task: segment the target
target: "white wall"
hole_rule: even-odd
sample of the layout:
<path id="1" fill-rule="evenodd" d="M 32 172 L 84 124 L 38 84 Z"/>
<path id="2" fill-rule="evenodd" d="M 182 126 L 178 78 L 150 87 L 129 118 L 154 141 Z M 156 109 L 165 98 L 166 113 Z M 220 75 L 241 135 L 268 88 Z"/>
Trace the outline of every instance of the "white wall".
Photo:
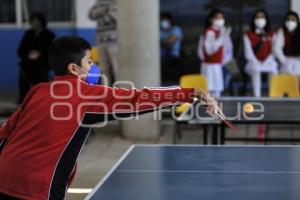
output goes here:
<path id="1" fill-rule="evenodd" d="M 119 0 L 117 6 L 118 34 L 119 50 L 118 55 L 119 59 L 119 69 L 117 75 L 118 80 L 126 80 L 134 83 L 135 87 L 140 88 L 146 86 L 151 87 L 160 86 L 160 71 L 159 48 L 159 0 Z M 154 116 L 153 114 L 140 116 L 140 120 L 131 120 L 122 122 L 122 134 L 126 137 L 136 139 L 150 139 L 158 138 L 160 134 L 160 128 L 158 120 L 153 120 Z"/>
<path id="2" fill-rule="evenodd" d="M 75 0 L 76 20 L 76 27 L 81 28 L 96 28 L 96 23 L 88 18 L 89 9 L 92 7 L 96 0 Z"/>
<path id="3" fill-rule="evenodd" d="M 291 10 L 295 11 L 296 12 L 300 15 L 300 0 L 291 0 Z"/>

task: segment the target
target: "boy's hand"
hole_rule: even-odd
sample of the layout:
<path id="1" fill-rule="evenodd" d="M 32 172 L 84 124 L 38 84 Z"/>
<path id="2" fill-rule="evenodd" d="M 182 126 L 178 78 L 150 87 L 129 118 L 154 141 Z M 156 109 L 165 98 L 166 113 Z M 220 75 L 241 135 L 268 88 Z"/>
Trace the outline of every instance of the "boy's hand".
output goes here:
<path id="1" fill-rule="evenodd" d="M 214 116 L 218 113 L 223 114 L 221 110 L 218 105 L 217 101 L 209 94 L 202 90 L 197 89 L 196 88 L 195 93 L 196 98 L 205 102 L 207 107 L 206 110 L 206 111 L 209 115 Z"/>

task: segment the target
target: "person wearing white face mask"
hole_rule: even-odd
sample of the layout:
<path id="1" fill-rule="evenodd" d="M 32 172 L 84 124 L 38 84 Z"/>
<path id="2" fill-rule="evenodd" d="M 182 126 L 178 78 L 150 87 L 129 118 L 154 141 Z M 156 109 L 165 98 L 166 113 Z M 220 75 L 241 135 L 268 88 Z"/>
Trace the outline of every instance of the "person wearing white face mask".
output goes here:
<path id="1" fill-rule="evenodd" d="M 218 9 L 213 9 L 209 14 L 206 20 L 205 28 L 203 32 L 200 37 L 198 48 L 198 55 L 202 62 L 201 67 L 201 73 L 207 77 L 208 83 L 208 89 L 210 93 L 217 97 L 220 97 L 222 92 L 224 89 L 223 70 L 223 66 L 227 64 L 231 60 L 233 56 L 232 49 L 232 42 L 230 37 L 231 29 L 226 29 L 224 15 L 223 11 Z"/>
<path id="2" fill-rule="evenodd" d="M 270 26 L 269 18 L 267 12 L 264 10 L 257 10 L 254 14 L 251 21 L 250 30 L 244 36 L 244 51 L 247 62 L 245 70 L 247 74 L 251 77 L 254 94 L 255 97 L 261 97 L 261 90 L 262 86 L 261 75 L 263 73 L 268 73 L 270 76 L 278 73 L 278 65 L 272 52 L 272 47 L 275 37 L 274 31 L 271 31 Z"/>
<path id="3" fill-rule="evenodd" d="M 285 18 L 283 27 L 278 31 L 273 50 L 276 56 L 280 63 L 280 68 L 281 73 L 285 73 L 298 75 L 300 78 L 300 32 L 299 17 L 297 13 L 292 11 L 289 11 L 286 16 Z"/>
<path id="4" fill-rule="evenodd" d="M 161 33 L 160 31 L 161 54 L 161 77 L 163 85 L 173 84 L 177 83 L 180 75 L 181 69 L 181 65 L 180 61 L 181 55 L 181 48 L 183 36 L 181 28 L 177 24 L 176 26 L 172 15 L 168 13 L 161 13 L 160 25 Z"/>

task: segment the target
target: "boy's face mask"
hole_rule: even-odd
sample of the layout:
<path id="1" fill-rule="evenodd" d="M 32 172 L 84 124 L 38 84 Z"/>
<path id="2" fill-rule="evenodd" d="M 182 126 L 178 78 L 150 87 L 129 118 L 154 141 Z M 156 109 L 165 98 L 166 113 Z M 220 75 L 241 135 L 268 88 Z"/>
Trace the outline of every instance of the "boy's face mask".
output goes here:
<path id="1" fill-rule="evenodd" d="M 86 75 L 86 80 L 85 80 L 88 84 L 93 85 L 97 85 L 99 83 L 100 75 L 101 74 L 100 71 L 100 67 L 98 65 L 94 64 L 93 64 L 90 69 L 91 70 L 87 71 L 81 67 L 79 67 Z"/>

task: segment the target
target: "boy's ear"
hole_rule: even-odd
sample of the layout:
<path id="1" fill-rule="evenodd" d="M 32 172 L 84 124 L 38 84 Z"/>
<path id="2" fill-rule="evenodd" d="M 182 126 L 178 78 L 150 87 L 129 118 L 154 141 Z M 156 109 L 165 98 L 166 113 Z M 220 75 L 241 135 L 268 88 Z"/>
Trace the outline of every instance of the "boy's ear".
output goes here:
<path id="1" fill-rule="evenodd" d="M 76 64 L 70 63 L 67 68 L 68 68 L 68 72 L 74 75 L 78 76 L 77 68 Z"/>

